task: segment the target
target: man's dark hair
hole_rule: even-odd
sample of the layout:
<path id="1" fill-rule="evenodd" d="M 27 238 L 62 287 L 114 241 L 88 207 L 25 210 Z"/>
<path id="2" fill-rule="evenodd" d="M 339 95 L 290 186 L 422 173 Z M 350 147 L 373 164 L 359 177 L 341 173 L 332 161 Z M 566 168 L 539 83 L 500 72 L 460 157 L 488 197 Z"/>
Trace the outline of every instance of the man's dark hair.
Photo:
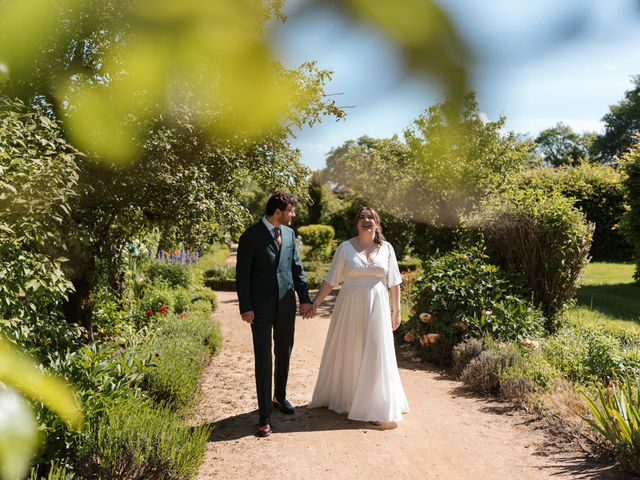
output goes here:
<path id="1" fill-rule="evenodd" d="M 274 214 L 276 209 L 280 209 L 281 211 L 285 211 L 288 205 L 296 206 L 297 202 L 296 197 L 284 191 L 278 191 L 271 196 L 267 202 L 266 207 L 266 215 L 270 216 Z"/>

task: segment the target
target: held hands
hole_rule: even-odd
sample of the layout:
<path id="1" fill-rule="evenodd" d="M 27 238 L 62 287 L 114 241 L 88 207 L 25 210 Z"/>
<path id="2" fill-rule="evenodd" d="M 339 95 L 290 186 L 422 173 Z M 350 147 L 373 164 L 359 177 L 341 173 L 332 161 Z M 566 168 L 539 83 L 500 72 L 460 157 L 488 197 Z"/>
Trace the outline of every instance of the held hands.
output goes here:
<path id="1" fill-rule="evenodd" d="M 305 303 L 300 305 L 300 314 L 304 319 L 313 318 L 311 317 L 315 316 L 316 310 L 316 308 L 314 304 L 309 303 Z"/>

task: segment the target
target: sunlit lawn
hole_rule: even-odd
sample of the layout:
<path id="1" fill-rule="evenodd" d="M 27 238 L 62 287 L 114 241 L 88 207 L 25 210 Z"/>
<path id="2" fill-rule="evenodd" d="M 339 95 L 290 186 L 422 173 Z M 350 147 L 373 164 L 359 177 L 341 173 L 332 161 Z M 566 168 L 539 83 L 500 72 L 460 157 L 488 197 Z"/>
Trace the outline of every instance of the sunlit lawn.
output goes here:
<path id="1" fill-rule="evenodd" d="M 588 265 L 584 276 L 581 281 L 581 286 L 578 290 L 576 306 L 570 310 L 569 315 L 572 321 L 583 321 L 589 323 L 603 323 L 610 327 L 640 332 L 640 286 L 633 283 L 634 264 L 596 262 Z"/>

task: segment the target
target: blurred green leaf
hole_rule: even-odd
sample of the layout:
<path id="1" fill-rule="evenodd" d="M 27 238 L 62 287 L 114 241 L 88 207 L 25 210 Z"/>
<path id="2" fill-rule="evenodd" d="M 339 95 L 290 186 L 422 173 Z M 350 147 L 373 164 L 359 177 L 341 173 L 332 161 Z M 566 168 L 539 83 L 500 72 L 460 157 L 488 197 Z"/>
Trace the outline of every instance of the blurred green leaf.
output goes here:
<path id="1" fill-rule="evenodd" d="M 73 427 L 77 428 L 82 420 L 82 413 L 75 398 L 65 382 L 40 371 L 29 357 L 18 350 L 6 340 L 0 338 L 0 381 L 6 383 L 30 398 L 43 403 Z"/>
<path id="2" fill-rule="evenodd" d="M 0 389 L 0 467 L 0 478 L 8 480 L 23 478 L 27 472 L 32 458 L 38 444 L 37 426 L 34 415 L 30 407 L 18 393 L 10 389 Z M 0 353 L 0 362 L 2 357 Z"/>

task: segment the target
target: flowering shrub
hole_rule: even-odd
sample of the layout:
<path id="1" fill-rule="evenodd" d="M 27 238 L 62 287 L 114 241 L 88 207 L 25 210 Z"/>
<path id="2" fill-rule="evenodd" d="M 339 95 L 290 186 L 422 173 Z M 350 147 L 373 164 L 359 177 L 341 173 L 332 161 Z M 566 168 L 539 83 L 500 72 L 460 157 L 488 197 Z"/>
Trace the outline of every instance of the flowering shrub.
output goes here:
<path id="1" fill-rule="evenodd" d="M 539 310 L 535 309 L 525 300 L 513 294 L 516 289 L 494 265 L 490 264 L 480 245 L 468 247 L 461 247 L 427 263 L 422 277 L 417 279 L 414 299 L 417 310 L 403 329 L 411 334 L 405 339 L 420 345 L 423 354 L 429 359 L 440 362 L 450 362 L 453 346 L 466 338 L 480 338 L 489 336 L 498 340 L 516 340 L 539 337 L 543 331 L 544 318 Z"/>

